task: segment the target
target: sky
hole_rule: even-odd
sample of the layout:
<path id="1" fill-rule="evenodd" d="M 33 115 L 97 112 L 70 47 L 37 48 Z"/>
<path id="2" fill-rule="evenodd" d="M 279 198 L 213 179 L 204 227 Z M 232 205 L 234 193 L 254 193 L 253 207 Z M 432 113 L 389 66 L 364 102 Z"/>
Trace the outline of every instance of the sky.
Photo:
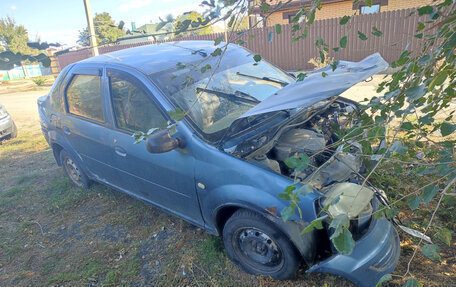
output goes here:
<path id="1" fill-rule="evenodd" d="M 28 32 L 29 38 L 33 42 L 38 35 L 42 42 L 57 42 L 71 46 L 75 45 L 80 31 L 87 26 L 83 0 L 0 0 L 0 18 L 11 17 L 19 24 L 24 25 Z M 164 17 L 168 14 L 176 16 L 188 11 L 196 10 L 201 12 L 204 8 L 200 7 L 201 0 L 90 0 L 92 11 L 92 17 L 97 13 L 108 12 L 117 23 L 121 20 L 124 20 L 126 29 L 131 29 L 131 22 L 135 22 L 137 27 L 147 23 L 155 23 L 159 21 L 159 17 Z"/>

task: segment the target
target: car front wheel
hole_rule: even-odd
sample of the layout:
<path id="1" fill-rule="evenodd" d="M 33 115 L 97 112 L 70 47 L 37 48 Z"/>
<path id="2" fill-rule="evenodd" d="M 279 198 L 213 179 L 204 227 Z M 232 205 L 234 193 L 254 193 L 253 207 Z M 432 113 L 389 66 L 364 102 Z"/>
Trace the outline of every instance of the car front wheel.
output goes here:
<path id="1" fill-rule="evenodd" d="M 250 274 L 271 276 L 276 279 L 281 280 L 288 279 L 294 275 L 300 264 L 300 259 L 293 245 L 279 229 L 271 222 L 264 217 L 256 213 L 246 210 L 238 210 L 229 218 L 224 227 L 223 232 L 223 241 L 227 252 L 231 259 L 245 271 Z"/>
<path id="2" fill-rule="evenodd" d="M 77 162 L 64 150 L 63 149 L 60 153 L 60 161 L 62 165 L 64 171 L 74 185 L 81 188 L 88 188 L 90 184 L 90 180 L 89 179 L 85 174 Z"/>

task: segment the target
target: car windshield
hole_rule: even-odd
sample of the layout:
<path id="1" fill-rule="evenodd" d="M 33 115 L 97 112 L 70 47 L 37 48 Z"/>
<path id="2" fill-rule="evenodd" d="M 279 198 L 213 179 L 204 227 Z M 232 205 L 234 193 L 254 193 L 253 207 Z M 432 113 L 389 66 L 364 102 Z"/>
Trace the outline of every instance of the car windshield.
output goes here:
<path id="1" fill-rule="evenodd" d="M 253 56 L 248 50 L 238 49 L 228 49 L 219 64 L 219 57 L 207 57 L 196 63 L 184 65 L 179 63 L 175 68 L 150 75 L 154 83 L 181 109 L 188 114 L 190 120 L 206 138 L 212 141 L 217 141 L 222 137 L 224 132 L 237 118 L 284 86 L 294 81 L 292 77 L 271 64 L 263 60 L 257 63 L 253 60 Z M 201 68 L 206 69 L 203 73 Z"/>

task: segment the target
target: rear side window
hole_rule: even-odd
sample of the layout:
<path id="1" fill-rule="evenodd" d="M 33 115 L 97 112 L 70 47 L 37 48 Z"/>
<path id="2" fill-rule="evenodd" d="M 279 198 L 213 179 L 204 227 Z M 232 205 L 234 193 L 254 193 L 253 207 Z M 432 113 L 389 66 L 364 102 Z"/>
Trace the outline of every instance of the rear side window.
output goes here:
<path id="1" fill-rule="evenodd" d="M 101 90 L 100 77 L 91 75 L 75 75 L 73 78 L 66 92 L 68 111 L 72 114 L 78 115 L 86 118 L 100 122 L 104 121 Z"/>
<path id="2" fill-rule="evenodd" d="M 108 74 L 110 81 L 110 88 L 116 126 L 120 129 L 131 132 L 141 131 L 146 132 L 152 128 L 158 128 L 166 126 L 167 121 L 143 86 L 140 81 L 127 73 L 114 70 L 108 70 Z"/>

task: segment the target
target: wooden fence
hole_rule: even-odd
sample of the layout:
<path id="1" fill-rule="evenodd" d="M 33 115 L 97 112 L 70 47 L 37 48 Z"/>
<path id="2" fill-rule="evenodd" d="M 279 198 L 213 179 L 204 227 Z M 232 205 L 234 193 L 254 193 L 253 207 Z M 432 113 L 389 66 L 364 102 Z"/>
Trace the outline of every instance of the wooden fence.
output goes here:
<path id="1" fill-rule="evenodd" d="M 415 37 L 418 21 L 424 21 L 423 17 L 419 17 L 416 13 L 411 15 L 412 9 L 407 9 L 364 15 L 353 16 L 347 24 L 339 25 L 340 18 L 327 19 L 314 22 L 310 28 L 306 39 L 292 42 L 292 24 L 284 25 L 280 34 L 275 34 L 270 42 L 269 32 L 274 32 L 274 27 L 268 27 L 252 29 L 240 37 L 237 32 L 227 33 L 228 42 L 236 43 L 240 40 L 246 41 L 245 46 L 285 70 L 313 69 L 313 65 L 307 62 L 312 58 L 318 57 L 318 51 L 314 43 L 321 37 L 330 47 L 329 56 L 337 60 L 358 61 L 373 53 L 378 52 L 390 63 L 396 60 L 408 45 L 408 50 L 415 51 L 421 50 L 422 40 Z M 74 62 L 85 59 L 91 56 L 91 51 L 87 49 L 57 55 L 60 69 Z M 99 53 L 102 54 L 114 51 L 138 46 L 152 44 L 149 42 L 132 44 L 99 47 Z M 169 40 L 170 41 L 201 40 L 214 40 L 225 33 L 216 33 L 211 35 L 192 36 Z M 339 41 L 344 36 L 348 36 L 347 47 L 335 53 L 331 48 L 339 46 Z M 374 27 L 382 32 L 382 36 L 378 37 L 373 35 Z M 369 38 L 363 41 L 358 35 L 359 30 Z"/>

